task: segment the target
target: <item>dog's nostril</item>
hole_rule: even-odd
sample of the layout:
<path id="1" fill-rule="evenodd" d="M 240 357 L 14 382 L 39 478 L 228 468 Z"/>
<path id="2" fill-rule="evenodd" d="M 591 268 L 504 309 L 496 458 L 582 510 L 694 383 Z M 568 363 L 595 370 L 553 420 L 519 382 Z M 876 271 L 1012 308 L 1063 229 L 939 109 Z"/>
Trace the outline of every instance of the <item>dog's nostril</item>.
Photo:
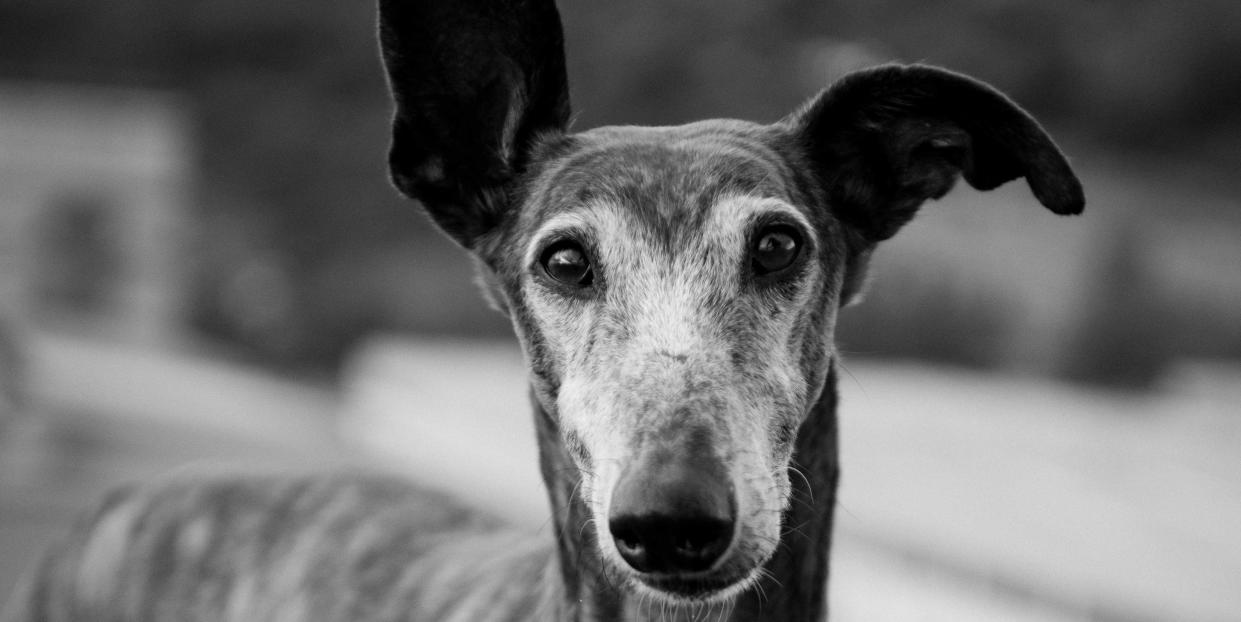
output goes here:
<path id="1" fill-rule="evenodd" d="M 646 550 L 641 539 L 633 532 L 627 530 L 619 534 L 613 531 L 613 536 L 618 549 L 622 556 L 629 564 L 637 569 L 639 566 L 646 567 Z"/>
<path id="2" fill-rule="evenodd" d="M 620 548 L 636 552 L 640 552 L 643 547 L 641 539 L 634 530 L 614 521 L 611 527 L 613 537 Z"/>
<path id="3" fill-rule="evenodd" d="M 715 545 L 720 542 L 720 538 L 722 534 L 714 533 L 708 528 L 705 533 L 682 533 L 680 539 L 674 542 L 676 554 L 689 558 L 702 557 L 711 553 Z"/>
<path id="4" fill-rule="evenodd" d="M 672 549 L 671 554 L 674 564 L 678 564 L 688 570 L 700 570 L 709 567 L 721 556 L 731 540 L 733 525 L 731 521 L 720 520 L 715 518 L 702 517 L 693 519 L 674 521 L 667 526 Z"/>

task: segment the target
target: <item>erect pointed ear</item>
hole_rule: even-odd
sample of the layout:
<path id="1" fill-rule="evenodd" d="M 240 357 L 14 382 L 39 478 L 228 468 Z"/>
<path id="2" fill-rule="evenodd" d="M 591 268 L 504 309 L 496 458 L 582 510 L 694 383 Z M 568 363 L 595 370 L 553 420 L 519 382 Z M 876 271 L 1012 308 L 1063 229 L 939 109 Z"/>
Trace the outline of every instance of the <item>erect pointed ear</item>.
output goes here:
<path id="1" fill-rule="evenodd" d="M 940 197 L 951 189 L 959 173 L 976 189 L 989 190 L 1018 177 L 1025 177 L 1036 199 L 1056 214 L 1078 214 L 1085 207 L 1081 185 L 1060 150 L 1034 119 L 996 89 L 970 78 L 935 67 L 889 65 L 850 74 L 823 92 L 788 120 L 808 153 L 831 207 L 840 219 L 856 228 L 871 244 L 889 238 L 910 219 L 925 200 Z"/>
<path id="2" fill-rule="evenodd" d="M 467 248 L 497 223 L 506 208 L 511 183 L 524 167 L 528 148 L 540 133 L 564 131 L 570 115 L 560 19 L 552 0 L 379 0 L 380 42 L 395 105 L 389 165 L 393 182 L 404 194 L 421 202 L 438 226 Z"/>

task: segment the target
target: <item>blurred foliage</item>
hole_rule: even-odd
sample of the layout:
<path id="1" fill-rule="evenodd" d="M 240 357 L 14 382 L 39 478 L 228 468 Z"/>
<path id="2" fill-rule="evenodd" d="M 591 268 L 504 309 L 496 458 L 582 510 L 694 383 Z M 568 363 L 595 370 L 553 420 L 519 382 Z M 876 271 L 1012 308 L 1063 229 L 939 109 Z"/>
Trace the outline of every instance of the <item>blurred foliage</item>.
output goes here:
<path id="1" fill-rule="evenodd" d="M 373 328 L 503 332 L 505 325 L 474 301 L 467 264 L 386 183 L 388 100 L 374 42 L 374 8 L 371 4 L 322 0 L 108 0 L 0 0 L 0 76 L 176 88 L 194 105 L 200 151 L 200 245 L 203 249 L 195 324 L 272 361 L 322 364 L 336 360 L 355 336 Z M 984 79 L 1013 95 L 1040 118 L 1083 139 L 1204 163 L 1228 184 L 1241 157 L 1241 7 L 1237 0 L 1098 0 L 1086 3 L 1063 0 L 833 0 L 636 0 L 625 2 L 562 2 L 578 127 L 610 123 L 674 123 L 712 115 L 774 120 L 845 71 L 886 60 L 923 61 L 948 66 Z M 886 322 L 876 321 L 873 343 L 905 344 L 978 365 L 993 358 L 985 345 L 940 345 L 883 338 Z M 1000 309 L 977 318 L 988 331 L 1001 331 Z M 441 270 L 405 271 L 400 262 L 430 263 Z M 955 308 L 944 307 L 944 318 L 961 317 Z"/>

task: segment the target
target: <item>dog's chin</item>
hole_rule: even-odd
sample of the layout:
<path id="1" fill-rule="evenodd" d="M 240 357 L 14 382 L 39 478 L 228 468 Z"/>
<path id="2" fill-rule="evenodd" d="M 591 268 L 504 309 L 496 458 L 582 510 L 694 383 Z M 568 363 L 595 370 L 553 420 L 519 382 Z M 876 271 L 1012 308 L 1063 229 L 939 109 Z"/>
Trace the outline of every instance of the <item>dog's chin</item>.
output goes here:
<path id="1" fill-rule="evenodd" d="M 638 574 L 632 576 L 632 584 L 639 595 L 656 602 L 665 602 L 672 605 L 711 605 L 730 601 L 753 585 L 758 575 L 758 569 L 753 569 L 748 572 L 732 575 L 681 576 Z"/>

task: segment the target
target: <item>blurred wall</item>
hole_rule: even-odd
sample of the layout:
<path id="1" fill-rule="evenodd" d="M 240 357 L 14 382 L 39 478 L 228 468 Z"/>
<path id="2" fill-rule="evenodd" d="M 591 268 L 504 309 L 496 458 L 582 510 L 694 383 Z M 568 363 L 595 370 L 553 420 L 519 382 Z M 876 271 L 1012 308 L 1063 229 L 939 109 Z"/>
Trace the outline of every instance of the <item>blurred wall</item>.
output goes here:
<path id="1" fill-rule="evenodd" d="M 23 82 L 0 83 L 0 296 L 3 300 L 4 322 L 46 327 L 83 327 L 133 342 L 164 343 L 186 334 L 184 315 L 189 292 L 185 230 L 188 216 L 187 194 L 193 171 L 188 122 L 181 102 L 169 94 L 144 90 Z"/>

